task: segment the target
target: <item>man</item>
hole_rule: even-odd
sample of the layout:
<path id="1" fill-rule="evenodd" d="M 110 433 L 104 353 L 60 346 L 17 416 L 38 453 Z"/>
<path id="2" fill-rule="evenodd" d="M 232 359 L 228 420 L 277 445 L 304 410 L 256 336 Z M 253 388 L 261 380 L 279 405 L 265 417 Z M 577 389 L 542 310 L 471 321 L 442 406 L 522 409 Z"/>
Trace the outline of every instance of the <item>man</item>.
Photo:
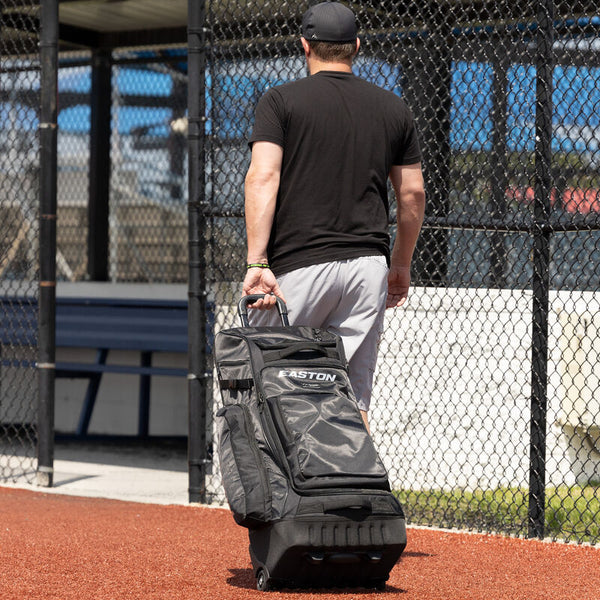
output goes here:
<path id="1" fill-rule="evenodd" d="M 367 428 L 373 376 L 385 307 L 403 306 L 410 286 L 410 263 L 423 218 L 425 198 L 418 140 L 413 119 L 402 98 L 352 75 L 352 61 L 360 46 L 354 13 L 342 3 L 325 2 L 308 9 L 303 18 L 301 40 L 310 76 L 266 91 L 257 106 L 254 128 L 249 143 L 253 153 L 245 184 L 245 203 L 248 252 L 243 294 L 271 294 L 253 305 L 259 309 L 273 308 L 276 295 L 286 301 L 291 323 L 328 329 L 341 335 L 349 364 L 349 375 Z M 391 254 L 389 248 L 387 182 L 390 177 L 398 203 L 398 233 Z M 252 325 L 277 324 L 276 313 L 254 311 Z"/>

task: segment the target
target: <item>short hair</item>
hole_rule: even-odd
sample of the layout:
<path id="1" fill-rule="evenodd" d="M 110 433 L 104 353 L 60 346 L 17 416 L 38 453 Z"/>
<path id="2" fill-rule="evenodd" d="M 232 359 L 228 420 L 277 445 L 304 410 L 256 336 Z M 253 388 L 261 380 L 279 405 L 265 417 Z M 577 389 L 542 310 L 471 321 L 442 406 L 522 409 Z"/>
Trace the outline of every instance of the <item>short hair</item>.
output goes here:
<path id="1" fill-rule="evenodd" d="M 352 60 L 356 52 L 356 41 L 348 43 L 335 43 L 320 41 L 309 41 L 309 45 L 316 57 L 325 62 L 332 62 Z"/>

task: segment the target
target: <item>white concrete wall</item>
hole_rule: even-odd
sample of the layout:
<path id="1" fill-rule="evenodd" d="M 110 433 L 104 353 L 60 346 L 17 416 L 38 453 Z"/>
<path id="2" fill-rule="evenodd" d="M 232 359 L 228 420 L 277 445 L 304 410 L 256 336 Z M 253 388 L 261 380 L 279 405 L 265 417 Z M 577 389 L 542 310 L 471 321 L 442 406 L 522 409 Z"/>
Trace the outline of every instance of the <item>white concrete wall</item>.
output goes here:
<path id="1" fill-rule="evenodd" d="M 380 349 L 371 419 L 374 437 L 389 469 L 393 486 L 401 488 L 464 488 L 527 487 L 529 468 L 529 426 L 531 387 L 531 291 L 457 289 L 417 289 L 413 290 L 407 307 L 388 312 L 384 337 Z M 588 293 L 560 292 L 551 294 L 549 334 L 547 445 L 547 480 L 549 485 L 569 484 L 600 477 L 600 454 L 582 446 L 581 437 L 564 427 L 562 407 L 564 395 L 564 342 L 560 314 L 575 314 L 584 309 L 600 314 L 599 297 Z M 600 414 L 596 413 L 596 426 L 600 421 Z M 600 388 L 593 391 L 598 398 Z"/>
<path id="2" fill-rule="evenodd" d="M 370 418 L 374 439 L 388 469 L 393 487 L 406 489 L 528 487 L 531 384 L 531 291 L 515 290 L 413 288 L 406 307 L 387 311 L 384 336 L 381 343 Z M 574 292 L 551 293 L 549 324 L 547 471 L 547 485 L 572 484 L 600 478 L 600 455 L 592 449 L 580 433 L 564 423 L 565 372 L 566 368 L 564 314 L 577 315 L 584 312 L 600 314 L 600 295 Z M 235 306 L 218 306 L 216 321 L 219 329 L 238 325 Z M 217 461 L 208 485 L 215 499 L 222 498 Z M 600 329 L 587 331 L 594 338 L 588 345 L 600 348 Z M 213 393 L 220 404 L 219 390 L 215 385 Z M 587 359 L 593 364 L 597 356 L 588 354 Z M 591 394 L 600 397 L 600 390 L 597 386 Z M 233 290 L 226 297 L 236 297 Z"/>
<path id="3" fill-rule="evenodd" d="M 103 375 L 89 429 L 89 434 L 136 435 L 138 430 L 138 398 L 140 377 L 136 375 L 107 373 Z M 187 381 L 185 377 L 152 376 L 151 381 L 149 435 L 186 436 L 188 432 L 187 423 Z M 56 378 L 55 427 L 58 432 L 74 432 L 77 425 L 88 383 L 87 379 L 76 379 Z M 153 357 L 153 366 L 187 368 L 187 354 L 155 353 Z M 95 362 L 95 351 L 57 348 L 57 361 L 84 361 Z M 140 356 L 138 352 L 110 351 L 107 360 L 109 364 L 140 364 Z"/>

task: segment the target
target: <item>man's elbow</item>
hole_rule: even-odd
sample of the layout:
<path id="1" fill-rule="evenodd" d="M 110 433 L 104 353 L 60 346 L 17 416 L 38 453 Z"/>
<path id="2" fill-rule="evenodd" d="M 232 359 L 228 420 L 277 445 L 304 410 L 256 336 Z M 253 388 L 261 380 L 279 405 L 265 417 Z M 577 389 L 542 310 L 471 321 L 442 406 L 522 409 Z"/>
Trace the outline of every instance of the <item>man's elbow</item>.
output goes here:
<path id="1" fill-rule="evenodd" d="M 263 189 L 267 188 L 270 189 L 277 188 L 279 184 L 279 172 L 273 169 L 262 169 L 250 168 L 246 174 L 245 185 L 246 190 L 251 189 Z"/>
<path id="2" fill-rule="evenodd" d="M 425 205 L 425 191 L 423 186 L 416 185 L 403 189 L 400 195 L 400 206 L 409 207 L 414 211 L 418 213 L 424 211 Z"/>

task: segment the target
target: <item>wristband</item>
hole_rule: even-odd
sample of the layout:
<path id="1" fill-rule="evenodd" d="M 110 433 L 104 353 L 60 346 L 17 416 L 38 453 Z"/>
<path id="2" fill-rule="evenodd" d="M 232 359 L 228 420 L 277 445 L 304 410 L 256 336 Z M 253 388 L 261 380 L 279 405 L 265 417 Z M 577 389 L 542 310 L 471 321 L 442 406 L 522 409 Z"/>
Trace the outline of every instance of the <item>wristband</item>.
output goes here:
<path id="1" fill-rule="evenodd" d="M 270 265 L 267 263 L 248 263 L 246 266 L 247 269 L 254 268 L 270 268 Z"/>

